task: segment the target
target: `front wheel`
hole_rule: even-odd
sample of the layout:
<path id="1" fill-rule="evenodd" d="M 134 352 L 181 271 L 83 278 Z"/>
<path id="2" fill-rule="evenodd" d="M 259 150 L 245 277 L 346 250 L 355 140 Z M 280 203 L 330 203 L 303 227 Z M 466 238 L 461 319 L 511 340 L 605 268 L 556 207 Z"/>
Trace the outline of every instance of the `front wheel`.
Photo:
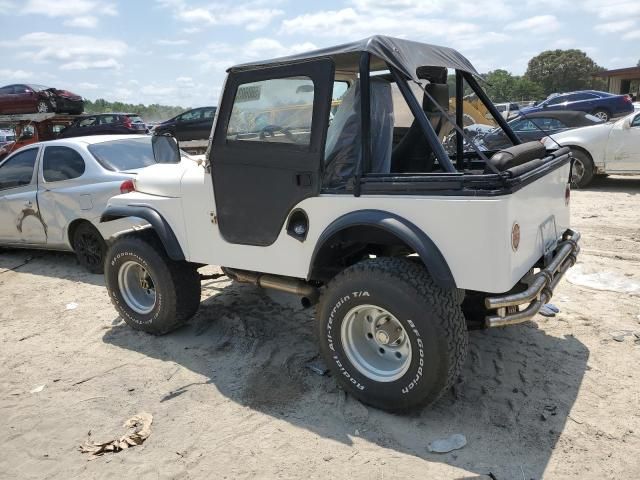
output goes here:
<path id="1" fill-rule="evenodd" d="M 329 283 L 320 303 L 318 324 L 321 353 L 339 384 L 348 392 L 366 404 L 389 411 L 403 410 L 433 403 L 450 387 L 459 373 L 467 353 L 467 330 L 456 290 L 443 289 L 436 285 L 424 266 L 401 258 L 378 258 L 366 260 L 346 269 Z"/>
<path id="2" fill-rule="evenodd" d="M 112 302 L 125 322 L 133 328 L 157 335 L 165 334 L 187 322 L 196 312 L 199 306 L 201 290 L 200 278 L 195 265 L 182 261 L 173 261 L 166 254 L 162 246 L 154 239 L 145 239 L 134 237 L 125 237 L 118 240 L 108 251 L 105 266 L 105 282 Z"/>
<path id="3" fill-rule="evenodd" d="M 579 150 L 572 149 L 573 163 L 571 178 L 571 185 L 575 188 L 584 188 L 590 184 L 593 179 L 594 173 L 594 167 L 593 162 L 589 155 Z"/>

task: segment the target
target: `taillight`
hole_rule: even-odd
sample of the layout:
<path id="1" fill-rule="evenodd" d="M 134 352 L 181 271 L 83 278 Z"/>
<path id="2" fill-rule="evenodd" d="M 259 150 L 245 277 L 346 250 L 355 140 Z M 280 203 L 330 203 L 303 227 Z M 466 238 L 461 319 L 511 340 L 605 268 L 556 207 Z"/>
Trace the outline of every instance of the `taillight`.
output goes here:
<path id="1" fill-rule="evenodd" d="M 127 116 L 125 116 L 124 119 L 124 126 L 127 128 L 132 128 L 132 123 L 131 119 Z"/>
<path id="2" fill-rule="evenodd" d="M 628 103 L 632 103 L 632 98 L 628 95 L 626 95 L 623 97 L 625 102 Z"/>
<path id="3" fill-rule="evenodd" d="M 133 180 L 129 179 L 130 180 L 125 180 L 120 186 L 120 190 L 121 194 L 126 194 L 135 191 L 135 184 Z"/>
<path id="4" fill-rule="evenodd" d="M 568 182 L 565 188 L 565 202 L 566 206 L 569 206 L 570 201 L 571 189 L 570 185 Z"/>

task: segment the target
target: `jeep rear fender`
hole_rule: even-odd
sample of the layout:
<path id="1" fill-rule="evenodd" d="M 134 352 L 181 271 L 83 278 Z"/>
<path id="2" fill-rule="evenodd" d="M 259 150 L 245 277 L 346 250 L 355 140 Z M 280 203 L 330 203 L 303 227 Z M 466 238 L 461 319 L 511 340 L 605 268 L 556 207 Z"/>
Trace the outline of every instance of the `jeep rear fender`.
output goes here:
<path id="1" fill-rule="evenodd" d="M 441 252 L 429 236 L 409 221 L 392 213 L 379 210 L 360 210 L 343 215 L 330 224 L 320 235 L 312 256 L 308 278 L 312 278 L 323 249 L 331 248 L 333 242 L 341 232 L 357 227 L 366 227 L 380 230 L 395 237 L 398 241 L 415 251 L 433 278 L 442 288 L 451 289 L 456 288 L 456 282 L 446 261 Z"/>
<path id="2" fill-rule="evenodd" d="M 161 214 L 152 208 L 145 206 L 108 206 L 101 216 L 100 221 L 102 223 L 128 217 L 136 217 L 146 220 L 150 224 L 162 243 L 168 256 L 173 260 L 178 261 L 185 260 L 185 255 L 173 231 L 167 221 L 163 218 Z"/>

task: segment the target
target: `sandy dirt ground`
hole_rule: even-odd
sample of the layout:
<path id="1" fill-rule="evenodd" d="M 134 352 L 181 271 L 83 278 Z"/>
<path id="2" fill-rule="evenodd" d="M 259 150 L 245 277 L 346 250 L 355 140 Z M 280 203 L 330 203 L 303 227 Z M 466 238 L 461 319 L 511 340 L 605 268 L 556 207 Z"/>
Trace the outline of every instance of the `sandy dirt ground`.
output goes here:
<path id="1" fill-rule="evenodd" d="M 640 479 L 640 341 L 633 335 L 640 332 L 640 179 L 611 177 L 584 191 L 573 192 L 573 223 L 583 234 L 583 251 L 574 273 L 560 284 L 553 301 L 562 311 L 556 318 L 541 317 L 520 326 L 470 333 L 470 353 L 458 385 L 433 407 L 407 415 L 392 415 L 366 407 L 344 394 L 329 376 L 318 376 L 305 366 L 317 356 L 312 312 L 301 310 L 290 299 L 220 280 L 203 282 L 203 304 L 196 317 L 181 329 L 160 339 L 131 330 L 120 320 L 108 299 L 102 277 L 85 273 L 70 254 L 30 251 L 4 251 L 0 256 L 0 478 L 7 479 L 198 479 L 202 478 L 471 479 Z M 122 422 L 141 411 L 153 414 L 152 434 L 142 446 L 91 460 L 77 449 L 86 439 L 109 440 L 123 434 Z M 465 434 L 468 445 L 449 454 L 429 454 L 428 443 L 455 433 Z"/>

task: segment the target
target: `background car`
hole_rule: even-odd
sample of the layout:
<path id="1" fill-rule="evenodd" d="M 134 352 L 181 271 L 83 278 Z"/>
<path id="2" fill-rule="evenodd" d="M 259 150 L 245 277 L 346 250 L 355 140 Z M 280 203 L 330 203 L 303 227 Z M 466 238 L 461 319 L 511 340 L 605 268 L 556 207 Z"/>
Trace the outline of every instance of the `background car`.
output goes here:
<path id="1" fill-rule="evenodd" d="M 19 150 L 0 163 L 0 245 L 13 247 L 34 248 L 74 251 L 80 263 L 93 273 L 102 273 L 106 243 L 98 228 L 99 220 L 110 197 L 133 190 L 132 180 L 141 169 L 160 162 L 156 159 L 152 146 L 152 137 L 147 135 L 123 136 L 102 136 L 57 140 L 30 145 Z M 183 154 L 182 159 L 186 167 L 196 164 L 187 156 Z"/>
<path id="2" fill-rule="evenodd" d="M 519 114 L 519 110 L 520 108 L 518 104 L 511 102 L 505 103 L 499 103 L 495 104 L 496 109 L 501 113 L 502 117 L 508 120 Z"/>
<path id="3" fill-rule="evenodd" d="M 199 140 L 207 140 L 211 132 L 216 109 L 213 105 L 208 107 L 202 107 L 189 110 L 171 119 L 157 125 L 154 129 L 154 134 L 171 134 L 180 141 Z"/>
<path id="4" fill-rule="evenodd" d="M 549 149 L 558 148 L 558 144 L 570 147 L 573 153 L 574 161 L 572 172 L 572 183 L 578 187 L 586 187 L 592 180 L 595 174 L 640 174 L 640 113 L 636 112 L 614 122 L 608 122 L 589 127 L 585 127 L 561 132 L 543 140 L 544 145 Z"/>
<path id="5" fill-rule="evenodd" d="M 33 84 L 15 84 L 5 86 L 0 88 L 0 113 L 5 114 L 30 113 L 44 113 L 51 112 L 75 114 L 79 114 L 83 112 L 84 104 L 82 97 L 66 90 L 59 90 L 54 88 Z"/>
<path id="6" fill-rule="evenodd" d="M 589 113 L 597 117 L 606 122 L 613 118 L 631 113 L 634 110 L 631 99 L 628 95 L 617 95 L 605 92 L 589 90 L 559 94 L 555 94 L 550 96 L 545 100 L 532 107 L 525 107 L 520 110 L 523 114 L 528 114 L 542 111 L 553 110 L 560 110 L 581 111 Z"/>
<path id="7" fill-rule="evenodd" d="M 147 126 L 137 113 L 107 113 L 105 114 L 99 114 L 87 115 L 79 118 L 61 132 L 57 138 L 66 138 L 93 135 L 136 134 L 148 133 Z"/>
<path id="8" fill-rule="evenodd" d="M 16 141 L 15 140 L 15 131 L 11 130 L 0 129 L 0 147 L 1 147 L 8 143 Z"/>
<path id="9" fill-rule="evenodd" d="M 73 121 L 73 117 L 63 116 L 57 116 L 39 122 L 35 122 L 28 120 L 21 120 L 14 124 L 15 138 L 11 141 L 9 141 L 0 147 L 0 160 L 24 146 L 43 141 L 55 139 L 63 129 L 67 127 Z"/>
<path id="10" fill-rule="evenodd" d="M 551 135 L 569 129 L 596 125 L 603 122 L 602 120 L 585 112 L 573 111 L 557 111 L 545 110 L 540 112 L 532 113 L 524 115 L 510 121 L 509 124 L 513 130 L 523 142 L 539 140 L 546 136 Z M 487 150 L 496 150 L 511 147 L 512 144 L 501 128 L 495 128 L 481 138 Z"/>

